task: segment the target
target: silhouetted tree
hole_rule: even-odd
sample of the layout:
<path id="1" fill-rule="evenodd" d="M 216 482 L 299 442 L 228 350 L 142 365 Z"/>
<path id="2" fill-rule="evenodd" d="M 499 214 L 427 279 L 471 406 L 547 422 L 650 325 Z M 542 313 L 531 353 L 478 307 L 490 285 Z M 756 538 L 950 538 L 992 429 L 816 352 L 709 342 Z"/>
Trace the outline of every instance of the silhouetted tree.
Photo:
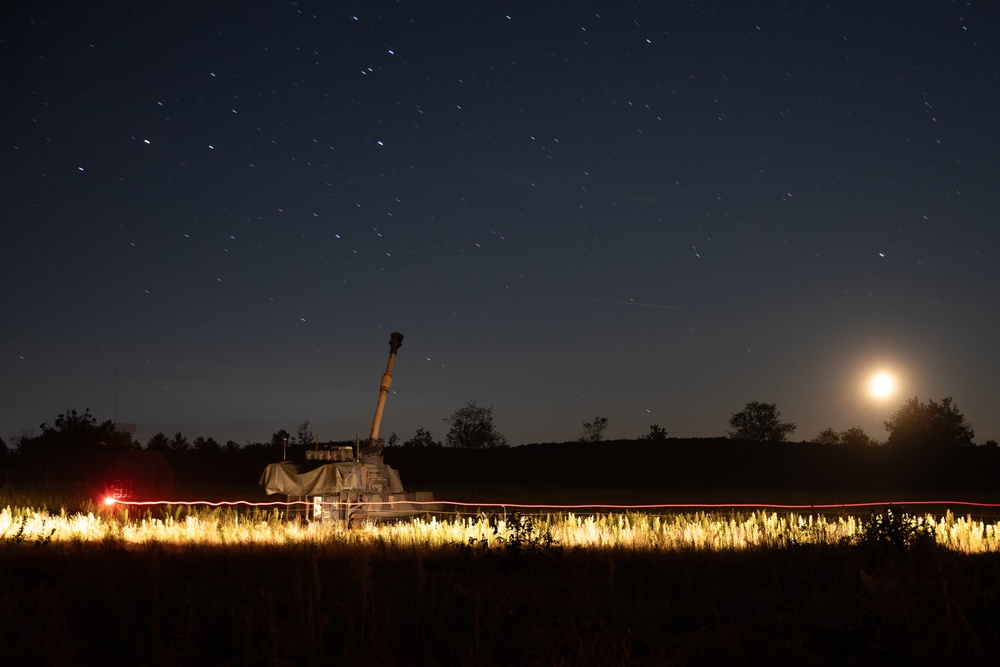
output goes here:
<path id="1" fill-rule="evenodd" d="M 165 450 L 170 448 L 170 441 L 164 433 L 160 432 L 150 438 L 146 447 L 147 450 Z"/>
<path id="2" fill-rule="evenodd" d="M 0 461 L 6 457 L 10 454 L 10 450 L 4 439 L 0 437 Z"/>
<path id="3" fill-rule="evenodd" d="M 820 444 L 854 446 L 875 446 L 879 443 L 866 434 L 860 426 L 853 426 L 844 431 L 838 433 L 833 428 L 828 428 L 820 432 L 811 442 Z"/>
<path id="4" fill-rule="evenodd" d="M 487 408 L 478 406 L 474 400 L 468 402 L 444 420 L 449 423 L 450 427 L 446 437 L 447 446 L 462 448 L 477 449 L 506 446 L 507 442 L 503 435 L 499 433 L 493 420 L 492 407 Z"/>
<path id="5" fill-rule="evenodd" d="M 663 441 L 667 439 L 668 432 L 657 424 L 650 425 L 650 430 L 647 434 L 640 436 L 640 440 Z"/>
<path id="6" fill-rule="evenodd" d="M 608 418 L 597 415 L 592 422 L 584 422 L 583 427 L 583 432 L 580 438 L 580 442 L 597 442 L 603 440 L 603 434 L 608 425 Z"/>
<path id="7" fill-rule="evenodd" d="M 399 436 L 394 432 L 392 432 L 389 437 L 386 441 L 386 446 L 390 447 L 394 447 L 398 445 L 399 441 Z"/>
<path id="8" fill-rule="evenodd" d="M 296 437 L 298 444 L 307 446 L 313 444 L 314 434 L 312 430 L 310 430 L 310 420 L 306 419 L 303 423 L 298 426 Z"/>
<path id="9" fill-rule="evenodd" d="M 217 451 L 221 449 L 219 443 L 211 437 L 206 438 L 199 436 L 193 441 L 193 449 L 200 451 Z"/>
<path id="10" fill-rule="evenodd" d="M 415 435 L 411 438 L 403 443 L 403 447 L 440 447 L 441 443 L 435 440 L 430 432 L 422 428 L 418 428 Z"/>
<path id="11" fill-rule="evenodd" d="M 24 451 L 30 449 L 67 449 L 116 448 L 127 449 L 136 446 L 130 434 L 118 431 L 114 422 L 109 419 L 99 424 L 87 408 L 83 415 L 72 409 L 58 416 L 53 425 L 46 423 L 40 425 L 42 432 L 37 436 L 23 436 L 18 449 Z"/>
<path id="12" fill-rule="evenodd" d="M 231 439 L 230 439 L 225 442 L 224 449 L 227 451 L 237 451 L 241 448 L 238 443 Z"/>
<path id="13" fill-rule="evenodd" d="M 782 442 L 797 429 L 794 423 L 780 421 L 780 413 L 775 403 L 766 403 L 754 401 L 746 404 L 744 410 L 733 414 L 728 422 L 732 428 L 728 433 L 731 438 L 760 442 Z"/>
<path id="14" fill-rule="evenodd" d="M 917 396 L 903 404 L 884 425 L 889 434 L 887 445 L 921 448 L 969 445 L 973 442 L 974 432 L 970 425 L 949 396 L 937 402 L 932 399 L 925 404 L 920 402 Z"/>
<path id="15" fill-rule="evenodd" d="M 853 447 L 862 447 L 877 446 L 879 443 L 865 433 L 865 431 L 859 426 L 853 426 L 840 433 L 840 444 Z"/>
<path id="16" fill-rule="evenodd" d="M 170 441 L 169 446 L 171 450 L 182 451 L 189 449 L 189 444 L 187 438 L 180 432 L 176 432 Z"/>
<path id="17" fill-rule="evenodd" d="M 269 444 L 276 448 L 281 448 L 288 444 L 289 444 L 290 437 L 288 432 L 282 429 L 273 434 Z"/>
<path id="18" fill-rule="evenodd" d="M 827 445 L 840 445 L 840 434 L 831 427 L 823 430 L 815 437 L 813 438 L 812 442 L 816 444 Z"/>

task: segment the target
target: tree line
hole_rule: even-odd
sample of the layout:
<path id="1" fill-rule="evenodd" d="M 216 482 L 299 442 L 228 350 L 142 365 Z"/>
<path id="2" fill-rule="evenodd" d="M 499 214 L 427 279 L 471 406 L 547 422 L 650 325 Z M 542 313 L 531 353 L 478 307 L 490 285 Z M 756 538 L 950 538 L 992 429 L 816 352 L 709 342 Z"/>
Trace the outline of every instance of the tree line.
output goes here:
<path id="1" fill-rule="evenodd" d="M 906 401 L 884 424 L 888 437 L 884 443 L 874 439 L 857 426 L 839 432 L 832 428 L 823 429 L 810 442 L 829 445 L 906 447 L 922 449 L 972 445 L 976 434 L 951 397 L 923 402 L 915 397 Z M 109 420 L 99 423 L 87 408 L 82 414 L 73 409 L 59 415 L 52 424 L 42 423 L 39 435 L 25 434 L 12 440 L 17 453 L 38 449 L 85 449 L 92 448 L 141 449 L 142 445 L 129 434 L 118 430 L 115 423 Z M 414 435 L 403 443 L 394 432 L 385 444 L 391 447 L 448 447 L 474 449 L 508 447 L 509 443 L 496 426 L 492 407 L 481 406 L 471 399 L 443 420 L 448 426 L 443 442 L 436 439 L 428 429 L 418 428 Z M 245 442 L 243 446 L 230 439 L 223 444 L 210 437 L 197 437 L 190 441 L 180 431 L 169 437 L 162 432 L 154 435 L 146 443 L 145 449 L 164 451 L 233 451 L 251 448 L 286 448 L 291 445 L 307 446 L 319 443 L 307 418 L 296 430 L 294 435 L 285 430 L 275 432 L 268 443 Z M 785 442 L 797 429 L 796 424 L 782 420 L 776 403 L 752 401 L 729 418 L 728 438 L 750 442 Z M 600 442 L 609 424 L 608 418 L 599 415 L 584 424 L 579 440 L 583 442 Z M 667 441 L 668 432 L 657 424 L 652 424 L 648 433 L 638 436 L 639 440 Z M 0 438 L 0 459 L 14 452 Z M 984 444 L 988 447 L 997 447 L 996 441 L 990 440 Z"/>
<path id="2" fill-rule="evenodd" d="M 839 432 L 832 428 L 823 429 L 810 442 L 820 444 L 854 446 L 880 446 L 928 448 L 972 445 L 975 435 L 973 428 L 950 396 L 938 401 L 931 399 L 925 403 L 914 397 L 905 402 L 884 424 L 889 438 L 883 443 L 870 436 L 858 425 Z M 786 442 L 797 429 L 796 423 L 783 421 L 776 403 L 752 401 L 730 416 L 727 434 L 730 439 L 752 442 Z M 481 408 L 471 401 L 446 420 L 451 426 L 445 441 L 449 446 L 475 449 L 506 445 L 506 441 L 493 425 L 492 408 Z M 597 414 L 593 420 L 583 423 L 580 442 L 598 442 L 603 440 L 610 419 Z M 420 428 L 414 437 L 404 442 L 402 446 L 442 446 L 427 429 Z M 667 441 L 668 432 L 658 424 L 652 424 L 648 432 L 639 436 L 638 440 Z M 988 440 L 984 446 L 997 447 L 997 441 Z"/>
<path id="3" fill-rule="evenodd" d="M 925 403 L 914 397 L 905 402 L 884 424 L 888 437 L 884 444 L 889 447 L 905 447 L 921 449 L 974 445 L 975 431 L 950 396 L 938 401 L 931 399 Z M 785 442 L 797 428 L 794 423 L 781 421 L 780 412 L 775 403 L 754 402 L 746 403 L 745 409 L 733 414 L 729 421 L 731 428 L 728 432 L 730 438 L 755 442 Z M 854 426 L 842 431 L 826 428 L 810 441 L 814 443 L 853 446 L 878 446 L 883 444 L 866 434 L 860 426 Z M 986 446 L 997 447 L 996 441 L 988 440 Z"/>

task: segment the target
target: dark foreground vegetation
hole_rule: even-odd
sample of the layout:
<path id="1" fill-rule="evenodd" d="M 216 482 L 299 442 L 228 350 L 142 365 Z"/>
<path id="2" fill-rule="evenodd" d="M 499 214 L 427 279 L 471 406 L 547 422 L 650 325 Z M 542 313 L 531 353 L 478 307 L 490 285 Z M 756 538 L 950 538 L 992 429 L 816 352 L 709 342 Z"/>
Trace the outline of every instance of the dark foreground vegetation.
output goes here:
<path id="1" fill-rule="evenodd" d="M 550 443 L 474 450 L 443 447 L 386 447 L 384 461 L 399 471 L 406 490 L 434 492 L 439 499 L 506 502 L 533 501 L 557 503 L 760 502 L 830 503 L 866 500 L 971 500 L 995 503 L 1000 497 L 1000 448 L 978 446 L 913 449 L 887 447 L 859 447 L 813 443 L 760 443 L 721 438 Z M 287 458 L 304 461 L 306 447 L 297 445 L 284 449 L 267 447 L 214 451 L 54 450 L 31 452 L 0 462 L 0 487 L 67 496 L 71 493 L 96 501 L 115 477 L 129 477 L 136 499 L 266 499 L 257 481 L 267 464 Z"/>
<path id="2" fill-rule="evenodd" d="M 811 443 L 753 442 L 721 438 L 653 440 L 626 440 L 535 444 L 516 447 L 469 450 L 438 447 L 385 449 L 385 461 L 400 471 L 407 486 L 442 488 L 461 485 L 503 485 L 534 489 L 642 490 L 652 492 L 703 494 L 727 491 L 780 494 L 793 493 L 873 493 L 881 495 L 951 492 L 999 495 L 1000 487 L 1000 449 L 975 446 L 939 448 L 857 447 Z"/>
<path id="3" fill-rule="evenodd" d="M 162 665 L 716 665 L 794 664 L 798 665 L 993 664 L 1000 648 L 1000 555 L 966 556 L 924 545 L 906 552 L 852 546 L 796 547 L 735 553 L 566 551 L 551 547 L 529 553 L 478 552 L 458 547 L 418 552 L 338 545 L 282 547 L 238 546 L 212 550 L 149 546 L 136 551 L 111 542 L 96 546 L 0 545 L 0 664 L 70 665 L 105 664 Z"/>
<path id="4" fill-rule="evenodd" d="M 0 542 L 0 664 L 273 665 L 779 665 L 994 664 L 1000 651 L 1000 554 L 963 555 L 923 543 L 901 550 L 882 537 L 872 543 L 785 547 L 738 552 L 650 552 L 566 550 L 552 544 L 528 551 L 482 550 L 459 544 L 437 549 L 406 550 L 336 543 L 282 547 L 247 544 L 218 548 L 175 547 L 159 544 L 128 548 L 113 539 L 97 545 Z M 995 502 L 1000 490 L 1000 451 L 977 447 L 919 451 L 784 443 L 751 443 L 721 439 L 567 443 L 472 451 L 431 447 L 386 448 L 385 461 L 398 469 L 408 490 L 430 490 L 449 500 L 575 502 L 830 502 L 950 498 Z M 280 451 L 164 452 L 168 475 L 160 477 L 173 497 L 264 498 L 255 482 L 265 464 L 281 458 Z M 98 472 L 61 476 L 57 462 L 78 471 L 86 469 L 55 451 L 33 467 L 12 464 L 3 470 L 7 499 L 15 488 L 24 506 L 85 506 L 104 482 Z M 35 495 L 41 488 L 60 497 Z"/>

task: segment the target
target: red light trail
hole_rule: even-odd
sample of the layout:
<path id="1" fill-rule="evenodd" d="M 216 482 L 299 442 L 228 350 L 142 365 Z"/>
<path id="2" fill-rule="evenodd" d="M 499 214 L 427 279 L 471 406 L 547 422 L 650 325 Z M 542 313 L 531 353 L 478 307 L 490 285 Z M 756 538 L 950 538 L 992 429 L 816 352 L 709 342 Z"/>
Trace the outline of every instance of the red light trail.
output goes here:
<path id="1" fill-rule="evenodd" d="M 354 502 L 331 501 L 322 503 L 329 506 L 355 506 L 362 505 L 383 507 L 400 505 L 417 506 L 447 506 L 467 508 L 482 508 L 564 511 L 578 510 L 611 511 L 690 510 L 737 509 L 824 510 L 875 507 L 926 506 L 953 506 L 987 508 L 1000 508 L 1000 503 L 988 503 L 965 501 L 935 500 L 889 501 L 846 503 L 800 504 L 738 503 L 677 503 L 655 504 L 541 504 L 472 502 L 441 500 L 426 501 L 406 500 L 394 500 L 380 501 L 373 500 Z M 225 501 L 193 500 L 167 500 L 131 501 L 105 497 L 104 505 L 147 506 L 170 505 L 221 507 L 226 506 L 269 507 L 304 505 L 314 505 L 313 500 L 256 502 L 243 500 Z"/>
<path id="2" fill-rule="evenodd" d="M 186 506 L 200 505 L 213 507 L 232 506 L 264 507 L 277 506 L 286 506 L 302 504 L 312 505 L 312 501 L 280 501 L 258 502 L 241 500 L 229 501 L 185 500 L 168 500 L 132 501 L 105 497 L 103 503 L 108 506 L 120 505 L 135 506 L 179 505 Z"/>

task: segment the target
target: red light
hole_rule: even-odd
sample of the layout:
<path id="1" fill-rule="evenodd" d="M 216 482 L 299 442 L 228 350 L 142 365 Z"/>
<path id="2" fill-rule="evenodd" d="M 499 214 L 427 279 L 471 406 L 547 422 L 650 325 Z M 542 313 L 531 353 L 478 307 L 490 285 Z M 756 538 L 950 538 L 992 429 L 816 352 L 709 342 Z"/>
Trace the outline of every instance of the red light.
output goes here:
<path id="1" fill-rule="evenodd" d="M 104 498 L 104 505 L 108 506 L 112 506 L 116 504 L 116 499 L 110 496 L 108 496 Z"/>

